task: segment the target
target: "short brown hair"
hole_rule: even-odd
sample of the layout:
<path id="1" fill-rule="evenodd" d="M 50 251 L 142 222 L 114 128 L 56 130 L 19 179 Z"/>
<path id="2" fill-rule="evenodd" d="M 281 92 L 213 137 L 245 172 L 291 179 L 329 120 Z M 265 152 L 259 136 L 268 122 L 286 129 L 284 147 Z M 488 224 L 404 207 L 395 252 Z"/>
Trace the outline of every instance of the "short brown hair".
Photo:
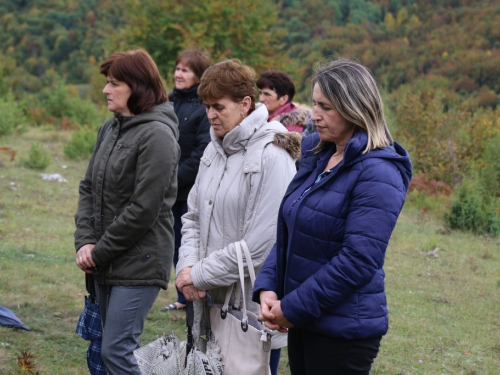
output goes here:
<path id="1" fill-rule="evenodd" d="M 110 76 L 117 80 L 125 82 L 131 90 L 131 94 L 126 105 L 131 112 L 136 115 L 151 109 L 155 106 L 164 103 L 168 101 L 168 97 L 156 64 L 146 50 L 142 49 L 135 49 L 122 52 L 118 52 L 112 55 L 100 65 L 100 73 L 107 77 Z"/>
<path id="2" fill-rule="evenodd" d="M 257 92 L 255 81 L 255 71 L 250 67 L 243 64 L 237 58 L 220 62 L 208 68 L 202 76 L 200 85 L 198 88 L 198 95 L 202 101 L 207 102 L 215 101 L 227 96 L 235 102 L 239 102 L 248 95 L 251 99 L 250 114 L 255 108 L 255 100 Z"/>
<path id="3" fill-rule="evenodd" d="M 277 93 L 278 99 L 288 94 L 288 102 L 291 102 L 295 94 L 295 87 L 293 82 L 290 76 L 283 72 L 274 70 L 269 70 L 263 73 L 262 73 L 257 82 L 257 87 L 260 89 L 269 88 Z"/>
<path id="4" fill-rule="evenodd" d="M 193 71 L 199 81 L 207 68 L 211 65 L 210 58 L 206 55 L 197 49 L 192 48 L 183 51 L 177 56 L 175 64 L 176 66 L 181 62 L 189 67 Z"/>

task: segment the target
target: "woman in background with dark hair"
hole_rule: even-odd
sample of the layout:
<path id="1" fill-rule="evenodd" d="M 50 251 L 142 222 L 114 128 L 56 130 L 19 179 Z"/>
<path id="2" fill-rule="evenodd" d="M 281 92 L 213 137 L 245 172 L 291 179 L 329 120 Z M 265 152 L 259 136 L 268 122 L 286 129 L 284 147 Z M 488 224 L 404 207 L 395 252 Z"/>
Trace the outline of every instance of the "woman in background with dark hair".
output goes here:
<path id="1" fill-rule="evenodd" d="M 108 79 L 103 91 L 107 98 L 108 108 L 115 116 L 104 123 L 99 130 L 96 144 L 86 173 L 80 183 L 78 209 L 75 216 L 76 230 L 75 234 L 76 262 L 81 271 L 94 274 L 98 287 L 99 306 L 103 324 L 103 333 L 101 355 L 109 374 L 141 374 L 132 352 L 138 347 L 145 320 L 161 288 L 166 289 L 171 273 L 174 244 L 172 207 L 177 196 L 177 167 L 179 155 L 177 119 L 168 98 L 156 65 L 148 53 L 143 48 L 114 54 L 101 65 L 100 72 Z"/>
<path id="2" fill-rule="evenodd" d="M 203 152 L 210 140 L 210 124 L 206 115 L 204 104 L 199 100 L 197 92 L 201 77 L 206 69 L 210 66 L 210 59 L 200 51 L 195 49 L 189 49 L 180 53 L 176 59 L 175 80 L 175 87 L 169 96 L 169 100 L 173 103 L 175 112 L 179 121 L 179 143 L 181 151 L 178 172 L 178 190 L 177 199 L 172 209 L 175 221 L 174 226 L 175 241 L 174 262 L 174 268 L 178 260 L 178 251 L 181 244 L 181 231 L 182 225 L 181 218 L 187 211 L 187 200 L 189 192 L 194 184 Z M 177 301 L 162 308 L 162 311 L 185 309 L 186 300 L 181 292 L 177 289 Z"/>
<path id="3" fill-rule="evenodd" d="M 310 120 L 311 110 L 301 107 L 297 107 L 292 101 L 295 94 L 295 86 L 290 76 L 283 72 L 275 70 L 269 70 L 261 74 L 257 82 L 257 86 L 260 90 L 259 101 L 265 105 L 269 113 L 268 121 L 274 120 L 283 124 L 287 130 L 302 133 Z"/>

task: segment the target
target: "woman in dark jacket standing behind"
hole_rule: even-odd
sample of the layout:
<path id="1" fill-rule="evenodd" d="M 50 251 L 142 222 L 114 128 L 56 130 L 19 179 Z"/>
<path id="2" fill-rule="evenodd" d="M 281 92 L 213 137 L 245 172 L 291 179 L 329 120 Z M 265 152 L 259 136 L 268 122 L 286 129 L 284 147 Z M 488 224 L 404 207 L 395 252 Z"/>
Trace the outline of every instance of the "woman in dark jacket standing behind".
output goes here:
<path id="1" fill-rule="evenodd" d="M 382 102 L 376 83 L 368 69 L 352 60 L 340 59 L 317 69 L 313 79 L 313 114 L 311 119 L 316 122 L 318 132 L 303 139 L 300 166 L 283 199 L 278 216 L 277 242 L 258 275 L 253 298 L 261 303 L 261 317 L 269 328 L 288 330 L 288 348 L 290 368 L 293 375 L 340 374 L 368 374 L 372 363 L 378 352 L 381 339 L 388 329 L 388 316 L 384 286 L 384 258 L 390 237 L 403 204 L 412 174 L 411 162 L 407 153 L 400 145 L 393 141 L 386 123 Z"/>
<path id="2" fill-rule="evenodd" d="M 80 183 L 78 210 L 75 216 L 76 228 L 75 236 L 76 262 L 79 268 L 86 273 L 93 273 L 98 285 L 99 306 L 103 323 L 103 333 L 101 355 L 109 374 L 141 374 L 132 352 L 138 347 L 145 320 L 161 288 L 166 289 L 170 277 L 174 247 L 172 207 L 177 196 L 177 167 L 179 155 L 177 119 L 168 98 L 156 65 L 148 53 L 141 49 L 112 54 L 100 67 L 100 72 L 108 78 L 103 92 L 107 97 L 108 109 L 115 115 L 99 129 L 97 141 L 86 174 Z"/>
<path id="3" fill-rule="evenodd" d="M 178 173 L 178 193 L 176 203 L 172 209 L 175 221 L 174 226 L 175 239 L 174 268 L 177 264 L 181 239 L 181 231 L 182 225 L 181 218 L 187 211 L 187 197 L 195 181 L 199 168 L 200 160 L 207 145 L 211 141 L 209 132 L 210 126 L 206 113 L 204 104 L 199 100 L 197 92 L 201 77 L 206 69 L 210 66 L 210 59 L 197 49 L 189 49 L 180 53 L 176 59 L 175 82 L 175 88 L 169 96 L 174 105 L 174 109 L 179 121 L 179 143 L 181 150 Z M 185 309 L 186 300 L 181 292 L 177 290 L 177 301 L 162 308 L 162 311 Z"/>

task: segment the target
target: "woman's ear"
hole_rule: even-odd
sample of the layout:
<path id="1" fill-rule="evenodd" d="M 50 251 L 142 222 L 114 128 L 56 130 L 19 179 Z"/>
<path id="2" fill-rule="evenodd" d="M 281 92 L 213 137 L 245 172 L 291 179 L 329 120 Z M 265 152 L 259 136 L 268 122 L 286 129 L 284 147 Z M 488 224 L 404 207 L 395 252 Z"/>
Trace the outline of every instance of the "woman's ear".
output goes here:
<path id="1" fill-rule="evenodd" d="M 281 96 L 278 100 L 280 104 L 280 106 L 281 106 L 285 105 L 288 101 L 289 100 L 289 96 L 288 95 L 284 95 L 282 96 Z"/>
<path id="2" fill-rule="evenodd" d="M 252 101 L 250 97 L 251 96 L 245 96 L 241 101 L 243 113 L 242 112 L 243 117 L 245 117 L 247 116 L 251 106 Z"/>

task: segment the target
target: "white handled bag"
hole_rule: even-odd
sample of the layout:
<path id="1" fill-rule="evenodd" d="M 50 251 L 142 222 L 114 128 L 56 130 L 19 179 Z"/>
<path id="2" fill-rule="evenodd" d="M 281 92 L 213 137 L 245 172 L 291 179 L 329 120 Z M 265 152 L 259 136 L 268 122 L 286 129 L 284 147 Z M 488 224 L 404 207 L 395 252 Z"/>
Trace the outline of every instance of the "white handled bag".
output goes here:
<path id="1" fill-rule="evenodd" d="M 235 298 L 235 306 L 229 308 L 229 302 L 234 285 L 228 287 L 224 305 L 213 305 L 210 309 L 210 322 L 213 338 L 220 347 L 224 366 L 224 375 L 270 375 L 269 365 L 271 345 L 271 331 L 260 322 L 255 314 L 246 310 L 246 300 L 244 278 L 245 278 L 242 251 L 244 252 L 252 286 L 255 282 L 255 272 L 247 244 L 243 241 L 234 243 L 237 256 L 240 280 L 236 285 Z M 241 311 L 239 307 L 241 294 L 243 298 L 243 305 Z M 241 284 L 241 290 L 237 286 Z"/>

